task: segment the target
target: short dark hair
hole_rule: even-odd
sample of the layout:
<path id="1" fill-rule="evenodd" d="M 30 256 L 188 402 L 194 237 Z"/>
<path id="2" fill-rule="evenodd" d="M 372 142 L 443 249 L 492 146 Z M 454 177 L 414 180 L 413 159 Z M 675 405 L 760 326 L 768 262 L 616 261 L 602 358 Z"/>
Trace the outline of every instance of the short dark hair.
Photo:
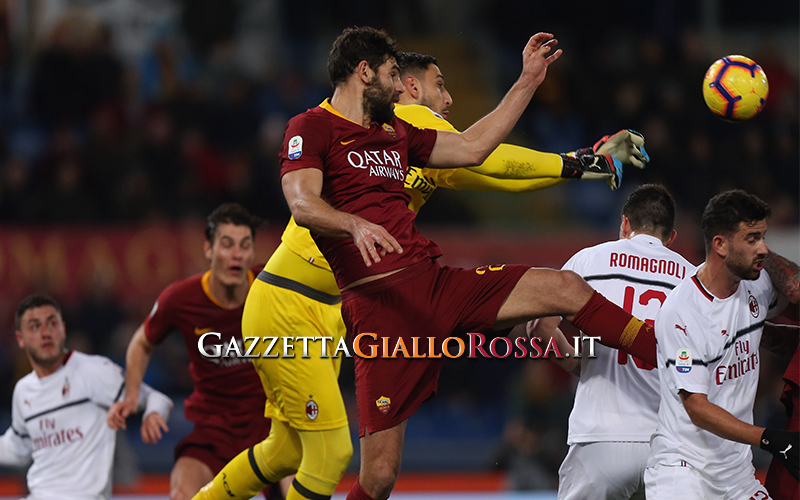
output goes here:
<path id="1" fill-rule="evenodd" d="M 227 223 L 239 226 L 248 226 L 251 230 L 252 235 L 254 240 L 257 228 L 264 222 L 261 218 L 250 213 L 245 207 L 238 203 L 224 203 L 215 209 L 207 218 L 207 226 L 205 230 L 205 236 L 207 241 L 213 244 L 217 227 L 221 224 Z"/>
<path id="2" fill-rule="evenodd" d="M 380 30 L 370 27 L 351 27 L 344 30 L 335 40 L 328 58 L 327 67 L 331 83 L 334 88 L 345 81 L 355 70 L 359 63 L 363 60 L 367 61 L 370 68 L 376 71 L 388 58 L 397 58 L 398 50 L 396 41 L 389 36 L 384 30 Z"/>
<path id="3" fill-rule="evenodd" d="M 766 219 L 771 216 L 771 209 L 765 202 L 756 196 L 739 189 L 723 192 L 713 197 L 705 207 L 702 217 L 702 230 L 707 253 L 710 249 L 714 236 L 721 235 L 729 238 L 739 230 L 740 223 L 752 224 Z"/>
<path id="4" fill-rule="evenodd" d="M 410 74 L 420 79 L 432 64 L 438 66 L 438 62 L 436 58 L 430 55 L 413 52 L 400 52 L 397 58 L 399 69 L 400 67 L 401 77 Z"/>
<path id="5" fill-rule="evenodd" d="M 672 196 L 664 186 L 659 184 L 646 184 L 639 187 L 629 195 L 622 209 L 622 214 L 630 220 L 631 229 L 635 232 L 646 232 L 652 234 L 658 234 L 663 239 L 668 239 L 673 230 L 676 208 L 675 202 Z"/>
<path id="6" fill-rule="evenodd" d="M 19 305 L 15 314 L 15 328 L 18 332 L 21 328 L 21 321 L 24 314 L 27 310 L 49 305 L 54 307 L 60 315 L 63 313 L 58 302 L 50 296 L 42 293 L 36 293 L 24 298 Z"/>

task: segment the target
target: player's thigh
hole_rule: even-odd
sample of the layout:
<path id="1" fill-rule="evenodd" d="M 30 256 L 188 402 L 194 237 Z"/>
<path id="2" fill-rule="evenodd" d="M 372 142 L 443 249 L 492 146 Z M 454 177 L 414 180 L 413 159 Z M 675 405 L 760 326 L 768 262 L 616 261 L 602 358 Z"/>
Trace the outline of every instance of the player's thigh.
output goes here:
<path id="1" fill-rule="evenodd" d="M 676 499 L 687 500 L 717 500 L 722 496 L 708 496 L 707 492 L 708 486 L 700 474 L 692 468 L 687 466 L 669 466 L 658 465 L 646 468 L 644 476 L 646 496 L 647 500 L 672 500 Z"/>
<path id="2" fill-rule="evenodd" d="M 638 490 L 643 490 L 642 477 L 649 450 L 649 443 L 619 442 L 601 442 L 597 443 L 577 444 L 571 446 L 559 470 L 559 479 L 558 500 L 600 500 L 613 499 L 626 500 L 632 497 Z"/>
<path id="3" fill-rule="evenodd" d="M 727 490 L 724 498 L 727 500 L 749 499 L 756 500 L 768 500 L 772 498 L 769 494 L 766 488 L 759 480 L 755 478 L 752 472 L 746 472 L 741 475 L 741 480 L 730 486 Z"/>
<path id="4" fill-rule="evenodd" d="M 170 475 L 170 500 L 179 500 L 190 499 L 206 484 L 214 479 L 214 474 L 208 465 L 196 458 L 187 456 L 181 456 L 176 461 Z"/>
<path id="5" fill-rule="evenodd" d="M 561 271 L 543 268 L 531 268 L 521 277 L 508 296 L 497 315 L 496 328 L 503 328 L 516 325 L 537 317 L 561 315 L 568 316 L 576 314 L 595 292 L 581 277 L 570 271 Z"/>
<path id="6" fill-rule="evenodd" d="M 249 294 L 243 317 L 243 336 L 259 337 L 258 345 L 252 352 L 260 357 L 252 359 L 267 394 L 268 403 L 275 406 L 281 420 L 286 419 L 297 429 L 314 430 L 335 428 L 346 424 L 347 420 L 338 382 L 341 358 L 331 356 L 338 342 L 345 334 L 340 304 L 330 305 L 319 302 L 292 291 L 255 281 L 254 291 Z M 294 336 L 293 357 L 284 356 L 282 336 Z M 303 342 L 296 340 L 301 337 L 315 337 L 319 340 Z M 332 341 L 321 341 L 320 337 L 331 337 Z M 270 349 L 273 337 L 279 339 Z"/>

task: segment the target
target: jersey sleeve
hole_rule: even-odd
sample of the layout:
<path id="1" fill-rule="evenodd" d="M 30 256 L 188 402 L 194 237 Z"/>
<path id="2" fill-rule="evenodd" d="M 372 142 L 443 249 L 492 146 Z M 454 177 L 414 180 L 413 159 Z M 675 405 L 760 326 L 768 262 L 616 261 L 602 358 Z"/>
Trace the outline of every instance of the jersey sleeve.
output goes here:
<path id="1" fill-rule="evenodd" d="M 281 177 L 289 172 L 307 168 L 324 169 L 324 158 L 329 146 L 329 127 L 326 122 L 314 119 L 313 115 L 301 114 L 291 119 L 287 125 L 279 153 L 279 160 L 281 167 Z"/>
<path id="2" fill-rule="evenodd" d="M 560 184 L 568 180 L 560 178 L 548 177 L 533 179 L 505 179 L 493 177 L 476 172 L 469 168 L 458 168 L 454 169 L 424 169 L 424 174 L 433 180 L 438 187 L 444 187 L 449 189 L 517 193 L 541 190 Z"/>
<path id="3" fill-rule="evenodd" d="M 163 418 L 165 422 L 169 419 L 170 414 L 173 408 L 173 401 L 166 395 L 154 389 L 145 383 L 141 383 L 139 398 L 137 405 L 137 411 L 144 411 L 143 418 L 151 413 L 157 413 Z"/>
<path id="4" fill-rule="evenodd" d="M 423 167 L 427 164 L 435 144 L 438 132 L 433 129 L 420 129 L 399 119 L 406 131 L 408 142 L 408 164 L 419 167 Z"/>
<path id="5" fill-rule="evenodd" d="M 509 144 L 500 144 L 481 165 L 468 168 L 474 172 L 489 176 L 506 179 L 532 179 L 553 178 L 560 179 L 562 168 L 562 159 L 558 154 L 542 152 Z"/>
<path id="6" fill-rule="evenodd" d="M 173 331 L 177 328 L 175 323 L 174 314 L 172 306 L 173 295 L 175 290 L 174 284 L 164 289 L 157 299 L 144 323 L 144 332 L 147 340 L 154 344 L 159 344 Z"/>
<path id="7" fill-rule="evenodd" d="M 656 319 L 655 329 L 657 333 L 658 359 L 660 371 L 659 376 L 663 377 L 670 390 L 674 393 L 684 390 L 693 393 L 708 394 L 711 381 L 711 373 L 709 366 L 712 357 L 708 350 L 708 345 L 705 339 L 707 328 L 696 316 L 686 311 L 681 311 L 671 308 L 663 308 Z"/>
<path id="8" fill-rule="evenodd" d="M 586 275 L 585 270 L 585 253 L 583 249 L 575 254 L 562 266 L 561 270 L 568 270 L 574 272 L 582 277 Z"/>
<path id="9" fill-rule="evenodd" d="M 118 365 L 109 359 L 102 356 L 91 356 L 87 366 L 86 373 L 83 374 L 87 379 L 91 396 L 91 400 L 99 406 L 108 408 L 114 403 L 122 399 L 125 381 L 123 369 Z"/>
<path id="10" fill-rule="evenodd" d="M 19 409 L 22 402 L 16 388 L 12 400 L 12 420 L 11 425 L 0 438 L 0 464 L 10 466 L 23 466 L 31 461 L 33 450 L 33 443 L 24 425 L 24 420 Z"/>

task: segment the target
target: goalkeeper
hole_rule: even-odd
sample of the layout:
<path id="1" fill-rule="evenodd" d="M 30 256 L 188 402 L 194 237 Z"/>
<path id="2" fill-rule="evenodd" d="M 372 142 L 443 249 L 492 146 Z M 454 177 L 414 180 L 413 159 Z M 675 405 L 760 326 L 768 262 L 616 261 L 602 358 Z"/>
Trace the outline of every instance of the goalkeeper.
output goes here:
<path id="1" fill-rule="evenodd" d="M 612 190 L 618 189 L 622 180 L 622 164 L 630 164 L 642 169 L 649 160 L 642 135 L 632 130 L 623 130 L 612 136 L 605 136 L 592 147 L 562 154 L 546 153 L 508 144 L 501 144 L 482 165 L 468 168 L 444 169 L 420 169 L 409 165 L 404 187 L 413 199 L 409 207 L 417 212 L 437 187 L 465 190 L 519 192 L 541 190 L 574 179 L 592 180 L 605 179 Z M 401 76 L 405 89 L 395 110 L 396 116 L 417 127 L 458 132 L 446 119 L 452 99 L 444 84 L 444 78 L 433 56 L 409 52 L 400 53 Z"/>
<path id="2" fill-rule="evenodd" d="M 297 472 L 286 500 L 305 499 L 316 500 L 329 498 L 350 461 L 352 450 L 344 404 L 338 388 L 339 358 L 322 358 L 321 342 L 308 342 L 308 358 L 256 358 L 252 360 L 261 379 L 267 396 L 265 416 L 273 419 L 269 438 L 235 457 L 194 499 L 214 499 L 250 498 L 270 483 Z M 341 315 L 341 298 L 331 268 L 316 246 L 308 230 L 296 225 L 292 218 L 283 234 L 282 241 L 252 286 L 244 309 L 242 331 L 244 337 L 279 337 L 290 331 L 296 336 L 332 337 L 326 352 L 331 353 L 346 330 Z M 562 155 L 541 152 L 503 144 L 480 166 L 469 169 L 418 169 L 410 166 L 404 185 L 411 198 L 410 208 L 417 212 L 437 187 L 468 190 L 519 192 L 543 189 L 571 179 L 605 179 L 612 189 L 618 189 L 624 163 L 642 168 L 649 159 L 643 147 L 644 139 L 636 132 L 622 131 L 602 139 L 594 147 Z M 397 116 L 418 127 L 456 131 L 445 117 L 452 102 L 434 57 L 405 52 L 398 61 L 405 90 L 396 109 Z M 260 343 L 253 353 L 259 353 Z"/>

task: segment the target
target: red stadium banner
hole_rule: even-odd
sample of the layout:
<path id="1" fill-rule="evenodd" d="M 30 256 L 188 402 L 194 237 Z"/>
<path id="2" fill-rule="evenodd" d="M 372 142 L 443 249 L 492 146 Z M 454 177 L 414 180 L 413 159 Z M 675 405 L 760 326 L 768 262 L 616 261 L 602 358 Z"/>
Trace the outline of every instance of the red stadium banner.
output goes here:
<path id="1" fill-rule="evenodd" d="M 26 229 L 8 227 L 0 229 L 0 297 L 6 300 L 14 301 L 33 291 L 45 291 L 67 303 L 79 299 L 91 290 L 99 289 L 125 300 L 145 299 L 151 302 L 163 288 L 174 281 L 207 269 L 208 265 L 203 253 L 204 227 L 199 225 L 181 226 L 166 226 L 157 225 L 138 228 L 82 227 L 67 228 L 63 227 Z M 264 262 L 279 242 L 280 232 L 265 231 L 257 237 L 257 258 Z"/>
<path id="2" fill-rule="evenodd" d="M 109 293 L 126 302 L 152 301 L 164 287 L 175 281 L 207 269 L 208 264 L 203 254 L 204 228 L 201 224 L 185 225 L 153 225 L 141 227 L 73 227 L 31 228 L 9 227 L 0 228 L 0 298 L 13 304 L 26 294 L 38 291 L 50 293 L 66 303 L 79 300 L 88 293 Z M 441 245 L 444 252 L 442 263 L 463 267 L 475 267 L 488 264 L 521 263 L 539 267 L 559 267 L 580 248 L 611 239 L 614 235 L 586 234 L 552 235 L 489 233 L 479 231 L 423 228 L 421 232 Z M 282 228 L 274 227 L 259 231 L 256 242 L 257 262 L 265 262 L 279 243 Z M 685 246 L 676 249 L 693 262 L 699 262 L 697 249 Z"/>

